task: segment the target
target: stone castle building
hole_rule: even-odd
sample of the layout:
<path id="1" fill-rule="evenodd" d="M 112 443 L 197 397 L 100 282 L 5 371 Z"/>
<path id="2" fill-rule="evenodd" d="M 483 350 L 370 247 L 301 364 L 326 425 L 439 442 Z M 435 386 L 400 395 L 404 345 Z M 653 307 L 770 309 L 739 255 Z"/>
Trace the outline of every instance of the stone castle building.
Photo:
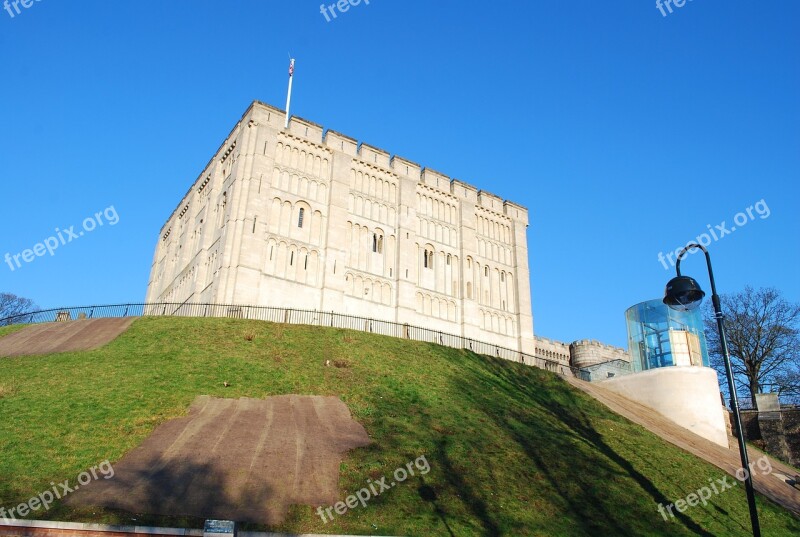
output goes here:
<path id="1" fill-rule="evenodd" d="M 395 155 L 294 116 L 285 129 L 285 112 L 258 101 L 252 103 L 161 229 L 147 292 L 147 302 L 243 304 L 327 311 L 427 327 L 567 363 L 570 351 L 567 344 L 543 340 L 534 339 L 527 245 L 528 212 L 526 208 Z"/>

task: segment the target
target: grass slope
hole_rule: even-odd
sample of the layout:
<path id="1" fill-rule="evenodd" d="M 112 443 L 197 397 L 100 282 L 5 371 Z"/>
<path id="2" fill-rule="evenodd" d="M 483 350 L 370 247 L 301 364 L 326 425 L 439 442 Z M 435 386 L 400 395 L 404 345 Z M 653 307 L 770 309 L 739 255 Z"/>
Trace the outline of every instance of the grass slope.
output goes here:
<path id="1" fill-rule="evenodd" d="M 375 441 L 371 446 L 351 452 L 341 466 L 341 499 L 366 486 L 367 479 L 376 480 L 424 454 L 432 469 L 427 475 L 414 477 L 326 524 L 308 506 L 296 506 L 278 531 L 393 535 L 492 536 L 546 536 L 749 535 L 749 518 L 741 484 L 667 523 L 657 511 L 657 502 L 670 503 L 723 476 L 720 470 L 667 444 L 649 432 L 616 415 L 548 372 L 463 351 L 351 331 L 225 319 L 143 318 L 112 344 L 96 351 L 0 360 L 0 507 L 9 508 L 50 487 L 107 459 L 114 461 L 144 440 L 159 423 L 184 414 L 191 401 L 200 394 L 232 398 L 295 394 L 340 396 Z M 74 510 L 57 504 L 45 516 L 40 512 L 30 518 L 201 526 L 198 520 L 170 519 L 95 510 Z M 800 521 L 759 496 L 761 520 L 765 535 L 800 535 Z"/>

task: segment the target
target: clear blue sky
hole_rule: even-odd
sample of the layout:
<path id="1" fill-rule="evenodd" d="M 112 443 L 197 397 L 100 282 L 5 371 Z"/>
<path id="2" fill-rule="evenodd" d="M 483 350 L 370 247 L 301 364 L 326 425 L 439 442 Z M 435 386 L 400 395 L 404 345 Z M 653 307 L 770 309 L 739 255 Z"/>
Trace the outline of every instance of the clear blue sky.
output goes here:
<path id="1" fill-rule="evenodd" d="M 371 0 L 326 23 L 317 1 L 41 1 L 13 16 L 0 9 L 0 45 L 3 49 L 0 94 L 0 168 L 6 232 L 0 240 L 0 256 L 18 253 L 113 204 L 119 219 L 12 271 L 6 262 L 0 265 L 0 289 L 34 299 L 41 307 L 143 301 L 158 230 L 250 102 L 255 98 L 284 108 L 288 51 L 297 58 L 293 113 L 448 174 L 530 208 L 529 242 L 535 330 L 537 334 L 567 341 L 588 337 L 625 346 L 624 309 L 635 303 L 660 296 L 674 269 L 666 270 L 657 258 L 722 222 L 730 229 L 736 214 L 765 201 L 744 225 L 710 245 L 720 291 L 733 293 L 748 285 L 778 287 L 790 300 L 799 301 L 800 105 L 800 3 L 793 0 L 763 2 L 695 0 L 663 17 L 652 1 L 423 1 Z M 707 287 L 705 266 L 693 255 L 683 268 Z"/>

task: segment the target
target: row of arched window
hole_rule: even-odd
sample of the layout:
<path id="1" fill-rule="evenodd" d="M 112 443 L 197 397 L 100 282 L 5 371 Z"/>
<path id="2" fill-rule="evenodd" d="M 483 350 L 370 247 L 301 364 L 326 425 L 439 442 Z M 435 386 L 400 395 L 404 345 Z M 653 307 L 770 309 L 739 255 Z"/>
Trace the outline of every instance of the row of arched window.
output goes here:
<path id="1" fill-rule="evenodd" d="M 345 276 L 345 280 L 346 284 L 345 289 L 346 294 L 353 297 L 389 306 L 393 306 L 393 298 L 392 287 L 390 283 L 352 273 L 348 271 Z"/>
<path id="2" fill-rule="evenodd" d="M 174 282 L 170 290 L 161 299 L 166 302 L 183 302 L 189 298 L 194 292 L 196 287 L 195 284 L 198 274 L 198 266 L 194 265 L 180 276 L 178 280 Z"/>
<path id="3" fill-rule="evenodd" d="M 290 145 L 289 142 L 277 142 L 275 154 L 275 163 L 279 165 L 290 167 L 306 174 L 327 179 L 329 175 L 329 157 L 325 152 L 325 150 L 305 141 L 297 141 Z M 300 144 L 305 147 L 298 147 L 294 144 Z"/>
<path id="4" fill-rule="evenodd" d="M 417 192 L 417 212 L 435 219 L 440 220 L 449 224 L 457 225 L 459 222 L 457 204 L 449 203 L 423 193 Z"/>
<path id="5" fill-rule="evenodd" d="M 482 305 L 509 312 L 516 312 L 516 306 L 514 296 L 514 274 L 498 267 L 491 267 L 487 264 L 482 264 L 473 260 L 470 255 L 466 259 L 465 277 L 466 283 L 466 298 L 477 302 Z"/>
<path id="6" fill-rule="evenodd" d="M 267 242 L 267 256 L 264 272 L 269 275 L 309 285 L 315 286 L 320 280 L 322 267 L 320 252 L 314 249 L 276 238 L 269 238 Z"/>
<path id="7" fill-rule="evenodd" d="M 454 322 L 458 322 L 457 307 L 455 301 L 431 295 L 427 293 L 416 292 L 416 311 L 420 314 L 437 318 L 448 321 Z"/>
<path id="8" fill-rule="evenodd" d="M 478 214 L 476 217 L 476 232 L 491 239 L 497 240 L 507 244 L 511 244 L 511 227 L 506 223 L 502 223 L 492 218 Z"/>
<path id="9" fill-rule="evenodd" d="M 460 294 L 459 286 L 461 281 L 460 276 L 461 269 L 458 256 L 441 250 L 437 252 L 433 245 L 429 243 L 423 245 L 417 244 L 417 285 L 422 288 L 429 289 L 438 293 L 458 298 Z"/>
<path id="10" fill-rule="evenodd" d="M 381 227 L 371 227 L 348 221 L 347 228 L 346 243 L 349 247 L 347 265 L 358 270 L 389 278 L 394 277 L 394 271 L 396 239 L 394 235 L 386 235 Z"/>
<path id="11" fill-rule="evenodd" d="M 516 331 L 515 322 L 512 316 L 501 315 L 496 312 L 481 309 L 481 328 L 485 330 L 509 336 L 516 336 Z"/>
<path id="12" fill-rule="evenodd" d="M 478 255 L 506 265 L 513 265 L 512 258 L 511 249 L 491 241 L 480 238 L 477 239 L 478 247 Z"/>
<path id="13" fill-rule="evenodd" d="M 324 231 L 324 218 L 320 210 L 315 210 L 305 201 L 293 202 L 276 197 L 272 201 L 268 217 L 268 232 L 288 238 L 316 245 L 321 245 Z M 256 230 L 255 224 L 252 231 Z"/>
<path id="14" fill-rule="evenodd" d="M 380 222 L 388 226 L 394 226 L 396 219 L 396 210 L 394 207 L 366 198 L 351 193 L 349 197 L 349 209 L 352 214 Z"/>
<path id="15" fill-rule="evenodd" d="M 418 234 L 423 237 L 450 246 L 456 247 L 458 244 L 458 234 L 455 228 L 418 217 Z"/>
<path id="16" fill-rule="evenodd" d="M 558 361 L 569 362 L 570 358 L 569 354 L 558 353 L 553 351 L 536 348 L 535 352 L 535 356 L 547 360 L 553 360 Z"/>
<path id="17" fill-rule="evenodd" d="M 294 194 L 300 197 L 323 203 L 327 203 L 327 185 L 321 180 L 310 179 L 302 175 L 295 173 L 291 173 L 287 169 L 275 167 L 273 171 L 272 187 L 277 189 Z"/>
<path id="18" fill-rule="evenodd" d="M 355 169 L 351 169 L 351 189 L 371 197 L 376 198 L 394 205 L 398 204 L 397 187 L 397 181 L 382 177 L 368 171 L 363 171 Z"/>

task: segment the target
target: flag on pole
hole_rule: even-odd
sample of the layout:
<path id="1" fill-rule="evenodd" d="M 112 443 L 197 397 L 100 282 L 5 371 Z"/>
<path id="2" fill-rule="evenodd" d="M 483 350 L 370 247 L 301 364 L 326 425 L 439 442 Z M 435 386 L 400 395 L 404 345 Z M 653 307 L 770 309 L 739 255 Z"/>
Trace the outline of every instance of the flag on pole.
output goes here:
<path id="1" fill-rule="evenodd" d="M 293 76 L 294 71 L 295 59 L 290 57 L 289 76 L 289 80 L 287 96 L 286 109 L 286 115 L 285 128 L 289 129 L 288 128 L 289 124 L 290 112 L 290 108 L 292 88 Z"/>

